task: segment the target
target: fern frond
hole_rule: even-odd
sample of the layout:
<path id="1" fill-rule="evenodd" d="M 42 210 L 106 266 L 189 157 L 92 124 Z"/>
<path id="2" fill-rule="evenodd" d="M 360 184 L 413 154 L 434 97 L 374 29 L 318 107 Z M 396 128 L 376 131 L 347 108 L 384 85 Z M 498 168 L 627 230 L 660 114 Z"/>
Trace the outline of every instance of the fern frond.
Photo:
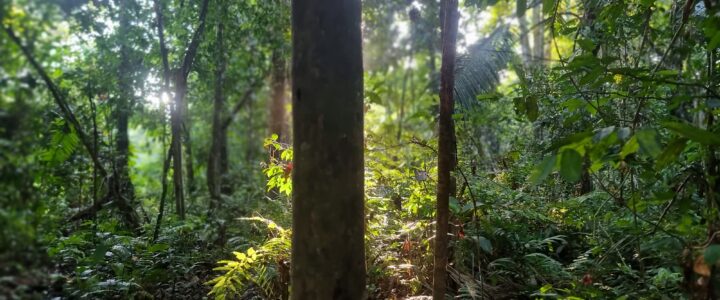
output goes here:
<path id="1" fill-rule="evenodd" d="M 469 47 L 467 53 L 459 56 L 456 61 L 455 80 L 455 85 L 454 92 L 455 100 L 459 105 L 459 109 L 466 110 L 473 110 L 477 108 L 479 103 L 477 99 L 478 95 L 491 92 L 500 81 L 499 72 L 505 69 L 515 54 L 513 50 L 509 32 L 507 26 L 501 26 L 496 29 L 488 36 L 480 40 Z"/>

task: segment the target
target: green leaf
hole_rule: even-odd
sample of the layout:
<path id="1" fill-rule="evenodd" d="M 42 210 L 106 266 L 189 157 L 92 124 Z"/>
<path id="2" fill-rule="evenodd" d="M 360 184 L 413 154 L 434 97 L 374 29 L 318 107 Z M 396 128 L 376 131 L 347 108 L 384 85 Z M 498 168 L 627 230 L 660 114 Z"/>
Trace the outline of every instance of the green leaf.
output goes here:
<path id="1" fill-rule="evenodd" d="M 644 129 L 637 132 L 636 135 L 640 148 L 643 152 L 654 158 L 658 156 L 662 151 L 662 150 L 657 140 L 657 132 L 653 129 Z"/>
<path id="2" fill-rule="evenodd" d="M 603 140 L 603 139 L 607 137 L 615 131 L 615 126 L 609 126 L 596 131 L 595 135 L 593 137 L 593 142 L 599 142 Z"/>
<path id="3" fill-rule="evenodd" d="M 688 124 L 677 122 L 662 122 L 661 124 L 666 128 L 678 134 L 691 140 L 699 143 L 705 145 L 720 145 L 720 137 L 716 134 L 706 130 L 692 126 Z"/>
<path id="4" fill-rule="evenodd" d="M 63 119 L 54 121 L 50 143 L 47 148 L 40 152 L 39 157 L 42 161 L 46 161 L 52 166 L 57 165 L 67 160 L 72 154 L 79 143 L 79 139 L 72 127 L 66 125 Z"/>
<path id="5" fill-rule="evenodd" d="M 604 72 L 604 68 L 598 67 L 591 70 L 579 80 L 579 84 L 583 85 L 591 83 L 596 81 L 599 76 Z"/>
<path id="6" fill-rule="evenodd" d="M 620 157 L 621 159 L 625 159 L 628 155 L 632 154 L 638 151 L 640 147 L 639 144 L 637 140 L 637 136 L 634 135 L 626 142 L 622 149 L 620 153 Z"/>
<path id="7" fill-rule="evenodd" d="M 720 45 L 720 31 L 719 31 L 715 33 L 715 34 L 712 38 L 708 44 L 708 50 L 714 50 L 714 49 L 719 47 Z"/>
<path id="8" fill-rule="evenodd" d="M 556 159 L 556 155 L 549 155 L 542 160 L 538 165 L 536 165 L 533 171 L 530 176 L 529 181 L 534 185 L 541 183 L 553 170 L 555 166 Z"/>
<path id="9" fill-rule="evenodd" d="M 525 102 L 526 114 L 529 120 L 532 122 L 536 121 L 539 115 L 539 112 L 537 100 L 535 97 L 528 97 Z"/>
<path id="10" fill-rule="evenodd" d="M 381 97 L 376 93 L 372 91 L 365 91 L 365 94 L 368 99 L 369 102 L 375 104 L 381 104 Z"/>
<path id="11" fill-rule="evenodd" d="M 667 145 L 664 150 L 656 159 L 656 169 L 661 169 L 667 166 L 674 161 L 678 159 L 677 158 L 684 150 L 687 144 L 688 139 L 682 138 L 676 138 Z"/>
<path id="12" fill-rule="evenodd" d="M 157 252 L 165 251 L 165 250 L 169 249 L 170 246 L 167 244 L 159 243 L 161 244 L 155 244 L 149 247 L 148 247 L 147 251 L 152 253 Z"/>
<path id="13" fill-rule="evenodd" d="M 554 11 L 555 7 L 556 0 L 543 0 L 543 13 L 544 15 L 548 15 L 552 12 Z"/>
<path id="14" fill-rule="evenodd" d="M 595 49 L 596 45 L 591 40 L 587 39 L 578 39 L 577 42 L 583 50 L 587 51 L 591 51 Z"/>
<path id="15" fill-rule="evenodd" d="M 519 17 L 523 17 L 527 8 L 527 0 L 518 0 L 516 6 L 516 15 Z"/>
<path id="16" fill-rule="evenodd" d="M 714 244 L 716 245 L 711 245 L 705 249 L 703 256 L 706 264 L 711 265 L 713 265 L 719 262 L 720 262 L 720 245 Z"/>
<path id="17" fill-rule="evenodd" d="M 561 157 L 560 166 L 560 173 L 567 181 L 571 182 L 575 182 L 579 180 L 581 176 L 583 162 L 582 161 L 582 157 L 576 150 L 572 149 L 565 149 L 562 153 Z"/>
<path id="18" fill-rule="evenodd" d="M 493 248 L 492 244 L 490 240 L 482 236 L 479 236 L 478 239 L 478 243 L 481 248 L 487 253 L 489 254 L 492 253 L 493 249 Z"/>

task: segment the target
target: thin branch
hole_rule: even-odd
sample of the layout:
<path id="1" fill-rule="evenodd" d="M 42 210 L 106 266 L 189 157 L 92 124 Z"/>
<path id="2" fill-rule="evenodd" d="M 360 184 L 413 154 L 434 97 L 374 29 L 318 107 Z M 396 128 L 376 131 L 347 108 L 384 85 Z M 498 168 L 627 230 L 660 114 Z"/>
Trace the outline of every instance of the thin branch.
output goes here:
<path id="1" fill-rule="evenodd" d="M 208 9 L 209 0 L 203 0 L 199 17 L 199 23 L 198 27 L 194 33 L 190 43 L 185 53 L 182 64 L 181 69 L 181 73 L 184 78 L 187 78 L 198 49 L 206 24 L 206 17 Z"/>
<path id="2" fill-rule="evenodd" d="M 253 89 L 250 89 L 246 90 L 241 99 L 237 102 L 236 103 L 231 112 L 225 119 L 222 123 L 222 128 L 225 129 L 229 127 L 234 119 L 235 115 L 252 99 L 253 93 Z"/>
<path id="3" fill-rule="evenodd" d="M 650 76 L 651 80 L 662 65 L 664 61 L 671 51 L 675 43 L 679 37 L 686 24 L 694 2 L 694 0 L 687 0 L 683 10 L 683 16 L 679 27 L 674 34 L 668 46 L 665 50 L 661 58 L 651 72 Z M 636 128 L 640 119 L 640 114 L 644 105 L 646 101 L 646 98 L 641 98 L 633 118 L 632 128 Z M 710 90 L 708 87 L 707 89 L 709 92 Z"/>
<path id="4" fill-rule="evenodd" d="M 159 39 L 160 52 L 163 65 L 163 87 L 167 93 L 169 85 L 170 74 L 170 70 L 168 56 L 168 50 L 166 46 L 164 34 L 164 23 L 163 18 L 162 7 L 160 1 L 162 0 L 154 0 L 154 6 L 156 17 L 156 26 Z"/>
<path id="5" fill-rule="evenodd" d="M 169 147 L 167 155 L 163 165 L 162 182 L 162 189 L 160 201 L 159 205 L 159 209 L 154 230 L 153 237 L 153 242 L 157 241 L 158 238 L 162 220 L 164 214 L 165 204 L 167 193 L 167 188 L 168 186 L 167 181 L 167 177 L 170 166 L 170 163 L 172 159 L 173 150 L 172 147 Z"/>
<path id="6" fill-rule="evenodd" d="M 57 85 L 53 81 L 42 67 L 36 60 L 30 50 L 22 43 L 20 39 L 10 27 L 3 26 L 4 30 L 11 39 L 20 49 L 28 61 L 40 76 L 50 91 L 55 102 L 62 112 L 64 119 L 70 123 L 75 131 L 84 147 L 90 155 L 93 162 L 94 166 L 102 177 L 106 176 L 107 172 L 103 165 L 100 161 L 95 148 L 93 144 L 90 140 L 67 102 L 63 93 Z"/>

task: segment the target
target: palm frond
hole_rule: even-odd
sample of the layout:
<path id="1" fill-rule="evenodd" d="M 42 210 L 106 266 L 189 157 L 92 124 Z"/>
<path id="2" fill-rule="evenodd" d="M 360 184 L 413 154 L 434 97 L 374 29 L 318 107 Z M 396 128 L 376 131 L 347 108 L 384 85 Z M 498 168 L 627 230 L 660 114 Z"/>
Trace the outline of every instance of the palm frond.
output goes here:
<path id="1" fill-rule="evenodd" d="M 510 33 L 506 26 L 502 26 L 497 28 L 488 36 L 479 40 L 479 41 L 469 47 L 467 53 L 460 55 L 456 61 L 454 96 L 460 110 L 472 110 L 477 108 L 479 103 L 477 100 L 478 95 L 491 92 L 500 81 L 499 72 L 505 69 L 515 54 L 512 48 L 512 42 Z"/>

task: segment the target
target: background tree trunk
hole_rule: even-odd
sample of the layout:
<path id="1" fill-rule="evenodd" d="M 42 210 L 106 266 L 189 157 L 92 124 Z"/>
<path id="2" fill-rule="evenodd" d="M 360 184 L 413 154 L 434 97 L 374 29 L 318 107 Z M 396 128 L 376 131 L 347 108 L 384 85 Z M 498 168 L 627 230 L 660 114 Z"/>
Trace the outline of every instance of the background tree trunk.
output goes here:
<path id="1" fill-rule="evenodd" d="M 210 213 L 214 210 L 220 207 L 221 201 L 223 171 L 227 169 L 227 161 L 223 161 L 223 152 L 227 153 L 227 132 L 222 124 L 225 107 L 225 98 L 223 92 L 224 76 L 226 65 L 225 52 L 223 40 L 223 35 L 224 27 L 221 21 L 217 24 L 216 51 L 216 67 L 215 72 L 213 113 L 212 134 L 211 148 L 210 150 L 207 169 L 207 183 L 210 196 L 210 204 L 209 209 Z"/>
<path id="2" fill-rule="evenodd" d="M 292 5 L 293 53 L 292 81 L 293 85 L 293 140 L 294 146 L 292 268 L 292 299 L 365 299 L 364 219 L 363 102 L 363 79 L 361 25 L 361 4 L 359 0 L 294 0 Z"/>
<path id="3" fill-rule="evenodd" d="M 436 228 L 434 252 L 433 299 L 438 300 L 445 300 L 447 274 L 446 269 L 448 258 L 449 206 L 449 198 L 454 189 L 451 172 L 455 167 L 456 162 L 455 137 L 454 126 L 452 117 L 454 110 L 454 101 L 453 97 L 454 87 L 454 74 L 456 54 L 456 44 L 458 21 L 458 0 L 445 0 L 443 6 L 445 13 L 442 34 L 443 39 L 442 52 L 440 102 L 439 131 L 438 166 L 438 174 L 436 220 Z"/>
<path id="4" fill-rule="evenodd" d="M 131 1 L 122 1 L 120 5 L 121 9 L 119 33 L 120 35 L 120 64 L 118 70 L 118 96 L 115 100 L 116 107 L 115 111 L 117 135 L 116 136 L 116 149 L 114 166 L 112 178 L 116 181 L 115 184 L 111 184 L 110 188 L 115 190 L 115 200 L 126 225 L 135 229 L 139 227 L 139 220 L 134 208 L 134 189 L 129 172 L 129 144 L 128 125 L 131 112 L 132 98 L 134 96 L 132 82 L 132 66 L 130 55 L 131 50 L 128 46 L 129 40 L 130 23 Z"/>
<path id="5" fill-rule="evenodd" d="M 532 62 L 532 58 L 533 54 L 531 52 L 529 37 L 530 37 L 530 33 L 528 29 L 527 20 L 527 15 L 525 14 L 525 10 L 521 10 L 523 11 L 518 11 L 518 24 L 520 32 L 520 37 L 519 35 L 521 50 L 521 59 L 525 67 L 529 66 Z"/>
<path id="6" fill-rule="evenodd" d="M 278 50 L 273 53 L 273 64 L 271 94 L 271 101 L 269 107 L 269 126 L 270 134 L 277 134 L 279 142 L 288 142 L 287 113 L 285 108 L 286 102 L 286 70 L 285 61 L 282 55 Z"/>
<path id="7" fill-rule="evenodd" d="M 544 31 L 544 27 L 542 15 L 543 8 L 542 7 L 542 3 L 539 2 L 533 9 L 532 14 L 532 25 L 534 26 L 533 33 L 533 65 L 542 65 L 544 62 L 545 53 Z"/>
<path id="8" fill-rule="evenodd" d="M 190 131 L 189 124 L 186 120 L 188 103 L 186 103 L 187 85 L 187 78 L 190 72 L 201 40 L 203 35 L 206 22 L 209 0 L 204 0 L 201 5 L 199 16 L 199 24 L 192 37 L 186 51 L 183 56 L 182 63 L 179 69 L 174 72 L 175 94 L 171 116 L 171 127 L 173 155 L 173 173 L 176 211 L 182 220 L 185 216 L 185 204 L 183 184 L 182 145 L 184 141 L 187 148 L 188 160 L 192 159 L 190 147 Z M 194 177 L 193 172 L 192 162 L 187 163 L 188 178 L 191 184 Z"/>
<path id="9" fill-rule="evenodd" d="M 172 104 L 171 117 L 171 144 L 173 160 L 173 189 L 175 197 L 175 202 L 176 214 L 182 219 L 184 219 L 185 215 L 183 176 L 183 166 L 182 162 L 183 158 L 182 149 L 182 129 L 181 100 L 184 96 L 186 85 L 182 83 L 182 72 L 175 72 L 175 96 Z"/>

